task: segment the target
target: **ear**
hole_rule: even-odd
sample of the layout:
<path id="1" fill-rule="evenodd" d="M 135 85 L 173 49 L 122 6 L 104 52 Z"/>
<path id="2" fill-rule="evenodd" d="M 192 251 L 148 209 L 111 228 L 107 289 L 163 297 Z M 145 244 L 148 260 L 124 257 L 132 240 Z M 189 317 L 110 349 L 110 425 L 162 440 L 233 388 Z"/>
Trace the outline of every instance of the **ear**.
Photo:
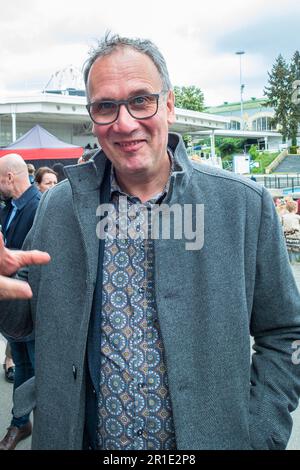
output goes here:
<path id="1" fill-rule="evenodd" d="M 171 90 L 169 90 L 166 104 L 167 104 L 167 118 L 169 126 L 170 126 L 174 123 L 176 119 L 175 110 L 175 99 L 174 92 Z"/>

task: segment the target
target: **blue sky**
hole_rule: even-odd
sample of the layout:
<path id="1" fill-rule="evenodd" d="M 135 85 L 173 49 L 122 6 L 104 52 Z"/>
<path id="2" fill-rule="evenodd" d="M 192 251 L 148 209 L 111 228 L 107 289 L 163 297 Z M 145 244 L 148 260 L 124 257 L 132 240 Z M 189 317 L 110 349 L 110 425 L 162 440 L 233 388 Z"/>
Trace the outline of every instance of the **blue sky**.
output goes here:
<path id="1" fill-rule="evenodd" d="M 100 0 L 86 0 L 80 3 L 69 0 L 25 0 L 16 0 L 9 2 L 1 0 L 0 33 L 1 64 L 0 69 L 0 96 L 42 90 L 54 73 L 72 64 L 80 70 L 90 47 L 108 29 L 123 35 L 148 37 L 156 43 L 166 58 L 173 85 L 197 85 L 203 90 L 206 105 L 216 105 L 226 101 L 239 101 L 239 59 L 235 52 L 240 49 L 246 51 L 242 58 L 242 71 L 245 87 L 244 98 L 263 97 L 263 89 L 267 82 L 267 74 L 279 53 L 289 61 L 295 50 L 300 48 L 299 34 L 300 14 L 300 2 L 296 0 L 230 0 L 222 1 L 206 0 L 152 0 L 147 3 L 140 0 L 114 0 L 104 2 Z"/>

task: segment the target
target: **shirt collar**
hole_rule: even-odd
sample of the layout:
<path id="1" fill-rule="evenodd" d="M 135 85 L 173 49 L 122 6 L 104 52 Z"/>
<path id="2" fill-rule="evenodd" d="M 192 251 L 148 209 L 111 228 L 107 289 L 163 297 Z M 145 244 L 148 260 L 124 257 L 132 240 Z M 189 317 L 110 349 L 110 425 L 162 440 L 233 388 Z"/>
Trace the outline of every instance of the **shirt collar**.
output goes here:
<path id="1" fill-rule="evenodd" d="M 20 197 L 16 199 L 12 199 L 11 202 L 12 206 L 17 209 L 20 210 L 27 204 L 29 200 L 33 198 L 37 192 L 39 193 L 38 189 L 33 185 L 30 185 L 27 189 Z"/>

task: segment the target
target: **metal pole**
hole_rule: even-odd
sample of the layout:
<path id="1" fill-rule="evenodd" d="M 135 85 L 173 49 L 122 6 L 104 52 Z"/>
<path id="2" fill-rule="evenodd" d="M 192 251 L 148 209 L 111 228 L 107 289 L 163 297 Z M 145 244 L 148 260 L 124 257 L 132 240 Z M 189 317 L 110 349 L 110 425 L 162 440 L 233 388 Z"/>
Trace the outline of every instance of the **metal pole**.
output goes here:
<path id="1" fill-rule="evenodd" d="M 245 55 L 245 51 L 239 50 L 241 51 L 237 51 L 236 54 L 239 55 L 240 65 L 240 104 L 241 122 L 241 130 L 244 130 L 244 126 L 243 111 L 243 94 L 244 84 L 242 84 L 242 64 L 241 57 L 244 53 Z"/>
<path id="2" fill-rule="evenodd" d="M 211 157 L 215 157 L 215 134 L 213 129 L 211 132 L 210 138 L 211 144 Z"/>
<path id="3" fill-rule="evenodd" d="M 12 141 L 15 142 L 16 140 L 16 114 L 14 111 L 11 115 L 12 121 Z"/>

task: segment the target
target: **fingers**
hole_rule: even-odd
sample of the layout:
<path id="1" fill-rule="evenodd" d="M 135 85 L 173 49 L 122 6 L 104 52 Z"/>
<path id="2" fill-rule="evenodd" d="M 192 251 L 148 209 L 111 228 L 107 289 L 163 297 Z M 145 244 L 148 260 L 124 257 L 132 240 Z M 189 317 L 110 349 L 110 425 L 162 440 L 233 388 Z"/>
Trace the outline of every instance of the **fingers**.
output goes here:
<path id="1" fill-rule="evenodd" d="M 9 276 L 17 272 L 21 267 L 36 264 L 46 264 L 50 261 L 50 257 L 48 253 L 37 250 L 27 251 L 17 251 L 6 249 L 4 249 L 2 253 L 2 258 L 0 252 L 0 274 Z M 0 251 L 1 253 L 1 246 Z"/>
<path id="2" fill-rule="evenodd" d="M 17 299 L 28 299 L 32 297 L 32 292 L 30 287 L 28 283 L 19 280 L 11 279 L 0 275 L 0 300 Z"/>
<path id="3" fill-rule="evenodd" d="M 50 261 L 50 257 L 48 253 L 37 250 L 34 250 L 30 251 L 23 251 L 15 252 L 15 255 L 18 257 L 19 267 L 36 264 L 46 264 Z"/>

